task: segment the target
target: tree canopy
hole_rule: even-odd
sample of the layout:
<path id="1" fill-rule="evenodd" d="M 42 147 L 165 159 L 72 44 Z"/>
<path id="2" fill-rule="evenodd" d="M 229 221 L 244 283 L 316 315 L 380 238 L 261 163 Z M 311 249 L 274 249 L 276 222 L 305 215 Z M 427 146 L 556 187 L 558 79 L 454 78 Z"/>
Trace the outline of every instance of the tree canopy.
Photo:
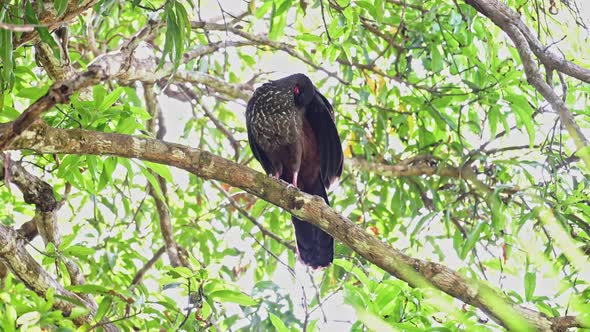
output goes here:
<path id="1" fill-rule="evenodd" d="M 590 9 L 584 1 L 461 0 L 457 1 L 377 0 L 218 0 L 132 0 L 31 1 L 7 0 L 0 5 L 0 204 L 0 329 L 4 331 L 174 330 L 185 331 L 315 331 L 319 330 L 386 331 L 558 331 L 590 329 L 590 151 L 588 140 L 590 121 Z M 331 205 L 263 174 L 248 145 L 244 116 L 246 103 L 259 84 L 299 72 L 307 74 L 333 105 L 345 156 L 343 177 L 329 194 Z M 336 259 L 330 267 L 317 271 L 304 268 L 297 259 L 290 213 L 322 228 L 336 239 Z"/>

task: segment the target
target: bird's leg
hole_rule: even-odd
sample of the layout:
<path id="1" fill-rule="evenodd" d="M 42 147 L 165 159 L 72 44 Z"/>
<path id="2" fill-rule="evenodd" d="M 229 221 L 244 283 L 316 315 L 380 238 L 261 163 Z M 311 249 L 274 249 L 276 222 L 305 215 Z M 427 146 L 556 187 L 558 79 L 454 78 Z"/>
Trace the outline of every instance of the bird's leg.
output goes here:
<path id="1" fill-rule="evenodd" d="M 296 189 L 298 185 L 298 171 L 295 171 L 293 175 L 293 180 L 292 184 Z"/>
<path id="2" fill-rule="evenodd" d="M 287 183 L 286 181 L 282 181 L 285 182 L 287 184 L 287 188 L 297 188 L 298 171 L 293 172 L 292 183 Z"/>
<path id="3" fill-rule="evenodd" d="M 293 184 L 290 183 L 280 178 L 280 171 L 277 171 L 272 175 L 271 176 L 276 179 L 280 182 L 284 184 L 288 187 L 293 187 Z M 296 180 L 296 176 L 295 174 L 295 178 Z"/>

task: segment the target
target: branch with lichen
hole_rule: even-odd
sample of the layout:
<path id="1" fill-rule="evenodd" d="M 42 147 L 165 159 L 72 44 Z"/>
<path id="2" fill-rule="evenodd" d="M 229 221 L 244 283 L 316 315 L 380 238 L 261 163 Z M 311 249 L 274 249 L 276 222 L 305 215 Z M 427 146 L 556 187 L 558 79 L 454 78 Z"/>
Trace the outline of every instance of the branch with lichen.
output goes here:
<path id="1" fill-rule="evenodd" d="M 517 50 L 524 68 L 527 80 L 547 101 L 558 115 L 562 123 L 572 138 L 578 150 L 582 150 L 588 146 L 588 140 L 584 135 L 569 109 L 564 102 L 544 79 L 537 64 L 537 60 L 534 55 L 545 64 L 547 71 L 557 70 L 586 82 L 590 82 L 590 70 L 572 64 L 559 57 L 540 45 L 540 43 L 533 34 L 519 18 L 518 14 L 505 4 L 497 0 L 465 0 L 465 2 L 490 19 L 509 36 Z M 590 156 L 587 151 L 582 151 L 581 157 L 587 168 L 590 168 Z"/>
<path id="2" fill-rule="evenodd" d="M 571 316 L 555 318 L 548 317 L 539 312 L 512 303 L 492 287 L 486 283 L 468 278 L 443 265 L 411 257 L 383 242 L 331 208 L 320 198 L 303 193 L 294 188 L 287 187 L 279 181 L 244 166 L 201 150 L 153 139 L 118 134 L 94 132 L 78 129 L 67 130 L 52 128 L 43 123 L 37 123 L 22 135 L 8 148 L 30 150 L 41 153 L 112 155 L 128 158 L 135 158 L 176 167 L 185 170 L 202 178 L 218 180 L 242 189 L 288 211 L 292 214 L 321 228 L 372 263 L 414 287 L 434 287 L 461 301 L 478 308 L 503 326 L 509 328 L 515 328 L 514 322 L 519 322 L 540 331 L 562 331 L 564 321 L 571 322 L 570 327 L 583 326 L 582 322 Z M 6 127 L 0 126 L 0 134 Z"/>
<path id="3" fill-rule="evenodd" d="M 24 246 L 38 234 L 40 234 L 45 244 L 51 243 L 58 249 L 61 242 L 61 237 L 57 227 L 57 212 L 60 206 L 54 196 L 52 187 L 46 182 L 30 173 L 18 162 L 14 162 L 3 153 L 0 153 L 0 177 L 16 185 L 22 193 L 25 202 L 36 206 L 35 214 L 32 220 L 27 222 L 17 231 L 5 226 L 0 226 L 0 260 L 2 267 L 0 271 L 5 273 L 4 266 L 10 271 L 30 289 L 41 295 L 45 294 L 48 288 L 53 288 L 61 296 L 74 299 L 81 303 L 89 310 L 90 314 L 73 320 L 76 324 L 81 325 L 93 322 L 92 317 L 97 309 L 97 305 L 93 297 L 89 294 L 77 294 L 67 291 L 38 264 L 33 257 L 29 255 Z M 82 272 L 75 262 L 68 258 L 61 257 L 66 267 L 72 285 L 81 285 L 85 283 L 85 278 Z M 53 305 L 57 309 L 62 310 L 67 316 L 75 306 L 71 301 L 56 299 Z M 112 331 L 118 330 L 108 323 L 107 330 Z"/>

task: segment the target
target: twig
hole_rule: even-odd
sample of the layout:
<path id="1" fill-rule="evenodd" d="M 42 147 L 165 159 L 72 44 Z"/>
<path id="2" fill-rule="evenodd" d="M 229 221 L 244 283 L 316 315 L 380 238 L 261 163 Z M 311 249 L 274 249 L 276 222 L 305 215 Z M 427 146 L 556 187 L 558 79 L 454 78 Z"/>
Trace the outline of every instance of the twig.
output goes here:
<path id="1" fill-rule="evenodd" d="M 487 284 L 468 278 L 444 265 L 411 257 L 383 242 L 331 208 L 321 199 L 288 187 L 277 180 L 254 171 L 250 168 L 201 150 L 148 138 L 100 132 L 94 132 L 78 129 L 67 130 L 52 128 L 41 122 L 37 122 L 27 133 L 13 142 L 10 149 L 27 149 L 43 153 L 111 155 L 128 158 L 135 158 L 164 164 L 186 170 L 204 179 L 214 179 L 242 189 L 282 208 L 294 215 L 319 227 L 377 266 L 414 287 L 437 288 L 453 297 L 478 308 L 503 326 L 512 326 L 513 319 L 520 318 L 525 320 L 532 328 L 543 331 L 550 331 L 556 318 L 550 318 L 537 311 L 510 303 L 494 288 Z M 14 246 L 4 246 L 0 232 L 0 257 L 7 257 L 6 252 L 14 253 Z M 572 319 L 579 326 L 587 326 L 580 320 Z M 0 134 L 6 126 L 0 125 Z M 507 310 L 498 311 L 498 305 Z"/>
<path id="2" fill-rule="evenodd" d="M 139 284 L 145 275 L 145 274 L 160 258 L 166 250 L 166 246 L 163 246 L 154 253 L 153 257 L 146 262 L 136 273 L 129 286 L 133 286 Z"/>
<path id="3" fill-rule="evenodd" d="M 235 209 L 242 215 L 257 227 L 264 236 L 268 236 L 276 241 L 286 247 L 293 252 L 297 252 L 295 246 L 288 242 L 283 239 L 269 230 L 261 224 L 243 208 L 242 208 L 230 194 L 215 182 L 212 182 L 212 185 L 221 192 Z"/>

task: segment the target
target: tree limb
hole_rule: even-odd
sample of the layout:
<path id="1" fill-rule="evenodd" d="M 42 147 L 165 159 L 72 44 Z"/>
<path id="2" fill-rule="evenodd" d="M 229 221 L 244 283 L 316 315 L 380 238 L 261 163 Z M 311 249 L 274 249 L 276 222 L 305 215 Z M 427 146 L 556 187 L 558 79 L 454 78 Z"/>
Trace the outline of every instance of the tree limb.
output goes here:
<path id="1" fill-rule="evenodd" d="M 288 211 L 298 217 L 320 227 L 369 261 L 396 277 L 415 287 L 434 287 L 466 303 L 478 308 L 505 327 L 510 328 L 515 318 L 521 317 L 532 327 L 540 331 L 558 331 L 556 323 L 563 324 L 562 320 L 547 317 L 541 313 L 509 302 L 493 288 L 485 283 L 467 278 L 443 265 L 410 257 L 386 244 L 331 208 L 320 198 L 303 193 L 294 188 L 290 188 L 270 177 L 246 167 L 204 151 L 177 144 L 151 139 L 111 133 L 94 132 L 78 129 L 66 130 L 53 128 L 38 122 L 14 141 L 9 148 L 31 150 L 42 153 L 112 155 L 130 158 L 135 158 L 168 165 L 183 169 L 205 179 L 215 179 L 240 188 Z M 582 322 L 571 317 L 572 326 L 582 326 Z M 0 133 L 6 128 L 0 125 Z"/>
<path id="2" fill-rule="evenodd" d="M 441 165 L 437 165 L 438 161 L 433 156 L 423 155 L 404 160 L 396 164 L 390 164 L 370 162 L 361 158 L 354 158 L 346 159 L 345 164 L 356 169 L 377 174 L 384 176 L 395 177 L 405 177 L 427 175 L 437 175 L 441 176 L 467 180 L 478 191 L 483 194 L 489 194 L 494 191 L 479 180 L 473 170 L 468 167 L 457 167 Z"/>
<path id="3" fill-rule="evenodd" d="M 156 207 L 160 228 L 165 244 L 166 250 L 172 266 L 175 267 L 183 265 L 179 256 L 178 245 L 174 238 L 174 233 L 168 206 L 169 202 L 168 197 L 166 180 L 154 171 L 150 169 L 149 171 L 155 178 L 163 196 L 158 195 L 154 186 L 148 182 L 148 190 L 149 194 L 154 200 Z M 158 127 L 164 127 L 162 122 L 155 123 L 159 117 L 160 111 L 153 85 L 151 84 L 144 84 L 144 97 L 147 111 L 153 117 L 147 121 L 147 128 L 150 133 L 155 135 L 157 139 L 163 139 L 156 132 Z M 162 133 L 166 131 L 158 131 Z"/>
<path id="4" fill-rule="evenodd" d="M 572 114 L 564 102 L 555 92 L 547 82 L 545 82 L 538 66 L 533 56 L 535 48 L 539 57 L 540 45 L 534 36 L 528 29 L 524 23 L 520 20 L 515 12 L 503 3 L 497 0 L 465 0 L 466 3 L 474 7 L 476 10 L 489 18 L 508 35 L 513 42 L 519 54 L 524 67 L 527 80 L 550 104 L 553 110 L 557 112 L 564 126 L 573 139 L 578 151 L 588 146 L 588 141 L 575 121 Z M 562 62 L 549 61 L 549 52 L 545 50 L 540 57 L 541 60 L 545 59 L 552 65 L 547 68 L 548 72 L 553 69 L 553 65 L 559 70 L 565 73 L 572 71 L 564 69 L 572 66 L 564 66 Z M 587 74 L 574 76 L 589 83 L 590 81 L 590 70 Z M 590 168 L 590 157 L 586 153 L 582 157 L 587 167 Z M 530 43 L 531 39 L 535 46 L 532 50 Z"/>
<path id="5" fill-rule="evenodd" d="M 520 18 L 518 14 L 504 3 L 497 0 L 465 0 L 465 2 L 474 7 L 476 10 L 490 19 L 503 30 L 516 42 L 512 36 L 513 32 L 508 31 L 514 29 L 519 31 L 526 40 L 528 47 L 541 61 L 550 70 L 554 69 L 567 75 L 590 84 L 590 69 L 584 68 L 569 61 L 563 57 L 549 50 L 549 48 L 542 45 L 536 36 Z M 520 45 L 515 45 L 518 49 Z"/>
<path id="6" fill-rule="evenodd" d="M 236 27 L 223 24 L 212 23 L 201 21 L 194 21 L 190 23 L 193 29 L 201 29 L 213 31 L 219 31 L 230 32 L 243 38 L 259 45 L 266 45 L 286 53 L 290 55 L 315 69 L 319 70 L 336 79 L 343 84 L 350 84 L 346 80 L 342 79 L 337 73 L 329 71 L 321 66 L 316 64 L 298 52 L 297 52 L 295 47 L 283 42 L 272 41 L 265 36 L 255 35 L 248 33 L 243 30 Z"/>
<path id="7" fill-rule="evenodd" d="M 56 19 L 56 13 L 52 4 L 50 3 L 46 3 L 47 7 L 45 9 L 40 15 L 40 26 L 44 26 L 48 27 L 50 31 L 55 29 L 65 23 L 74 19 L 80 14 L 93 6 L 100 1 L 96 0 L 85 0 L 81 1 L 72 1 L 68 3 L 68 7 L 62 16 Z M 38 40 L 39 36 L 37 31 L 33 29 L 32 31 L 23 33 L 19 38 L 14 40 L 13 43 L 14 47 L 16 48 L 30 41 L 34 42 Z M 39 26 L 38 24 L 33 26 Z"/>
<path id="8" fill-rule="evenodd" d="M 123 73 L 128 69 L 135 49 L 141 40 L 151 33 L 159 25 L 154 22 L 150 22 L 150 24 L 141 30 L 128 41 L 117 51 L 112 52 L 96 58 L 88 67 L 86 72 L 78 73 L 72 78 L 66 81 L 54 83 L 49 89 L 47 93 L 36 101 L 25 110 L 15 121 L 11 122 L 7 130 L 0 134 L 0 150 L 4 150 L 14 138 L 24 131 L 38 119 L 42 113 L 47 111 L 57 104 L 62 104 L 68 102 L 73 93 L 83 88 L 92 86 L 102 81 L 120 76 Z"/>
<path id="9" fill-rule="evenodd" d="M 218 183 L 213 182 L 213 184 L 228 200 L 231 205 L 243 216 L 256 226 L 264 236 L 268 236 L 284 246 L 293 252 L 297 252 L 295 246 L 272 232 L 265 227 L 260 223 L 246 210 L 242 207 L 239 204 L 227 191 L 217 184 Z"/>
<path id="10" fill-rule="evenodd" d="M 81 315 L 73 320 L 78 326 L 94 323 L 93 317 L 97 311 L 90 302 L 67 290 L 59 283 L 48 274 L 25 249 L 25 242 L 16 231 L 4 225 L 0 225 L 0 261 L 4 263 L 16 277 L 24 283 L 29 288 L 44 298 L 49 290 L 53 289 L 56 295 L 54 299 L 53 307 L 62 311 L 65 316 L 68 316 L 76 305 L 73 303 L 79 303 L 88 309 L 90 313 L 86 315 Z M 120 331 L 117 327 L 111 324 L 104 324 L 105 331 Z M 71 299 L 66 301 L 64 298 Z"/>
<path id="11" fill-rule="evenodd" d="M 3 170 L 8 168 L 10 181 L 16 185 L 23 194 L 24 201 L 29 204 L 34 204 L 36 208 L 34 216 L 32 220 L 24 224 L 19 232 L 20 235 L 24 235 L 27 240 L 32 239 L 36 234 L 40 234 L 45 244 L 52 243 L 58 251 L 61 243 L 61 238 L 57 224 L 57 213 L 60 206 L 54 196 L 53 191 L 53 187 L 46 182 L 28 172 L 20 163 L 5 158 L 5 154 L 0 152 L 0 178 L 6 178 L 6 174 Z M 81 285 L 85 283 L 85 276 L 74 261 L 66 257 L 60 257 L 67 269 L 70 279 L 71 285 Z M 96 310 L 97 305 L 93 297 L 88 294 L 79 294 L 79 296 L 84 298 L 89 304 L 91 309 Z"/>

